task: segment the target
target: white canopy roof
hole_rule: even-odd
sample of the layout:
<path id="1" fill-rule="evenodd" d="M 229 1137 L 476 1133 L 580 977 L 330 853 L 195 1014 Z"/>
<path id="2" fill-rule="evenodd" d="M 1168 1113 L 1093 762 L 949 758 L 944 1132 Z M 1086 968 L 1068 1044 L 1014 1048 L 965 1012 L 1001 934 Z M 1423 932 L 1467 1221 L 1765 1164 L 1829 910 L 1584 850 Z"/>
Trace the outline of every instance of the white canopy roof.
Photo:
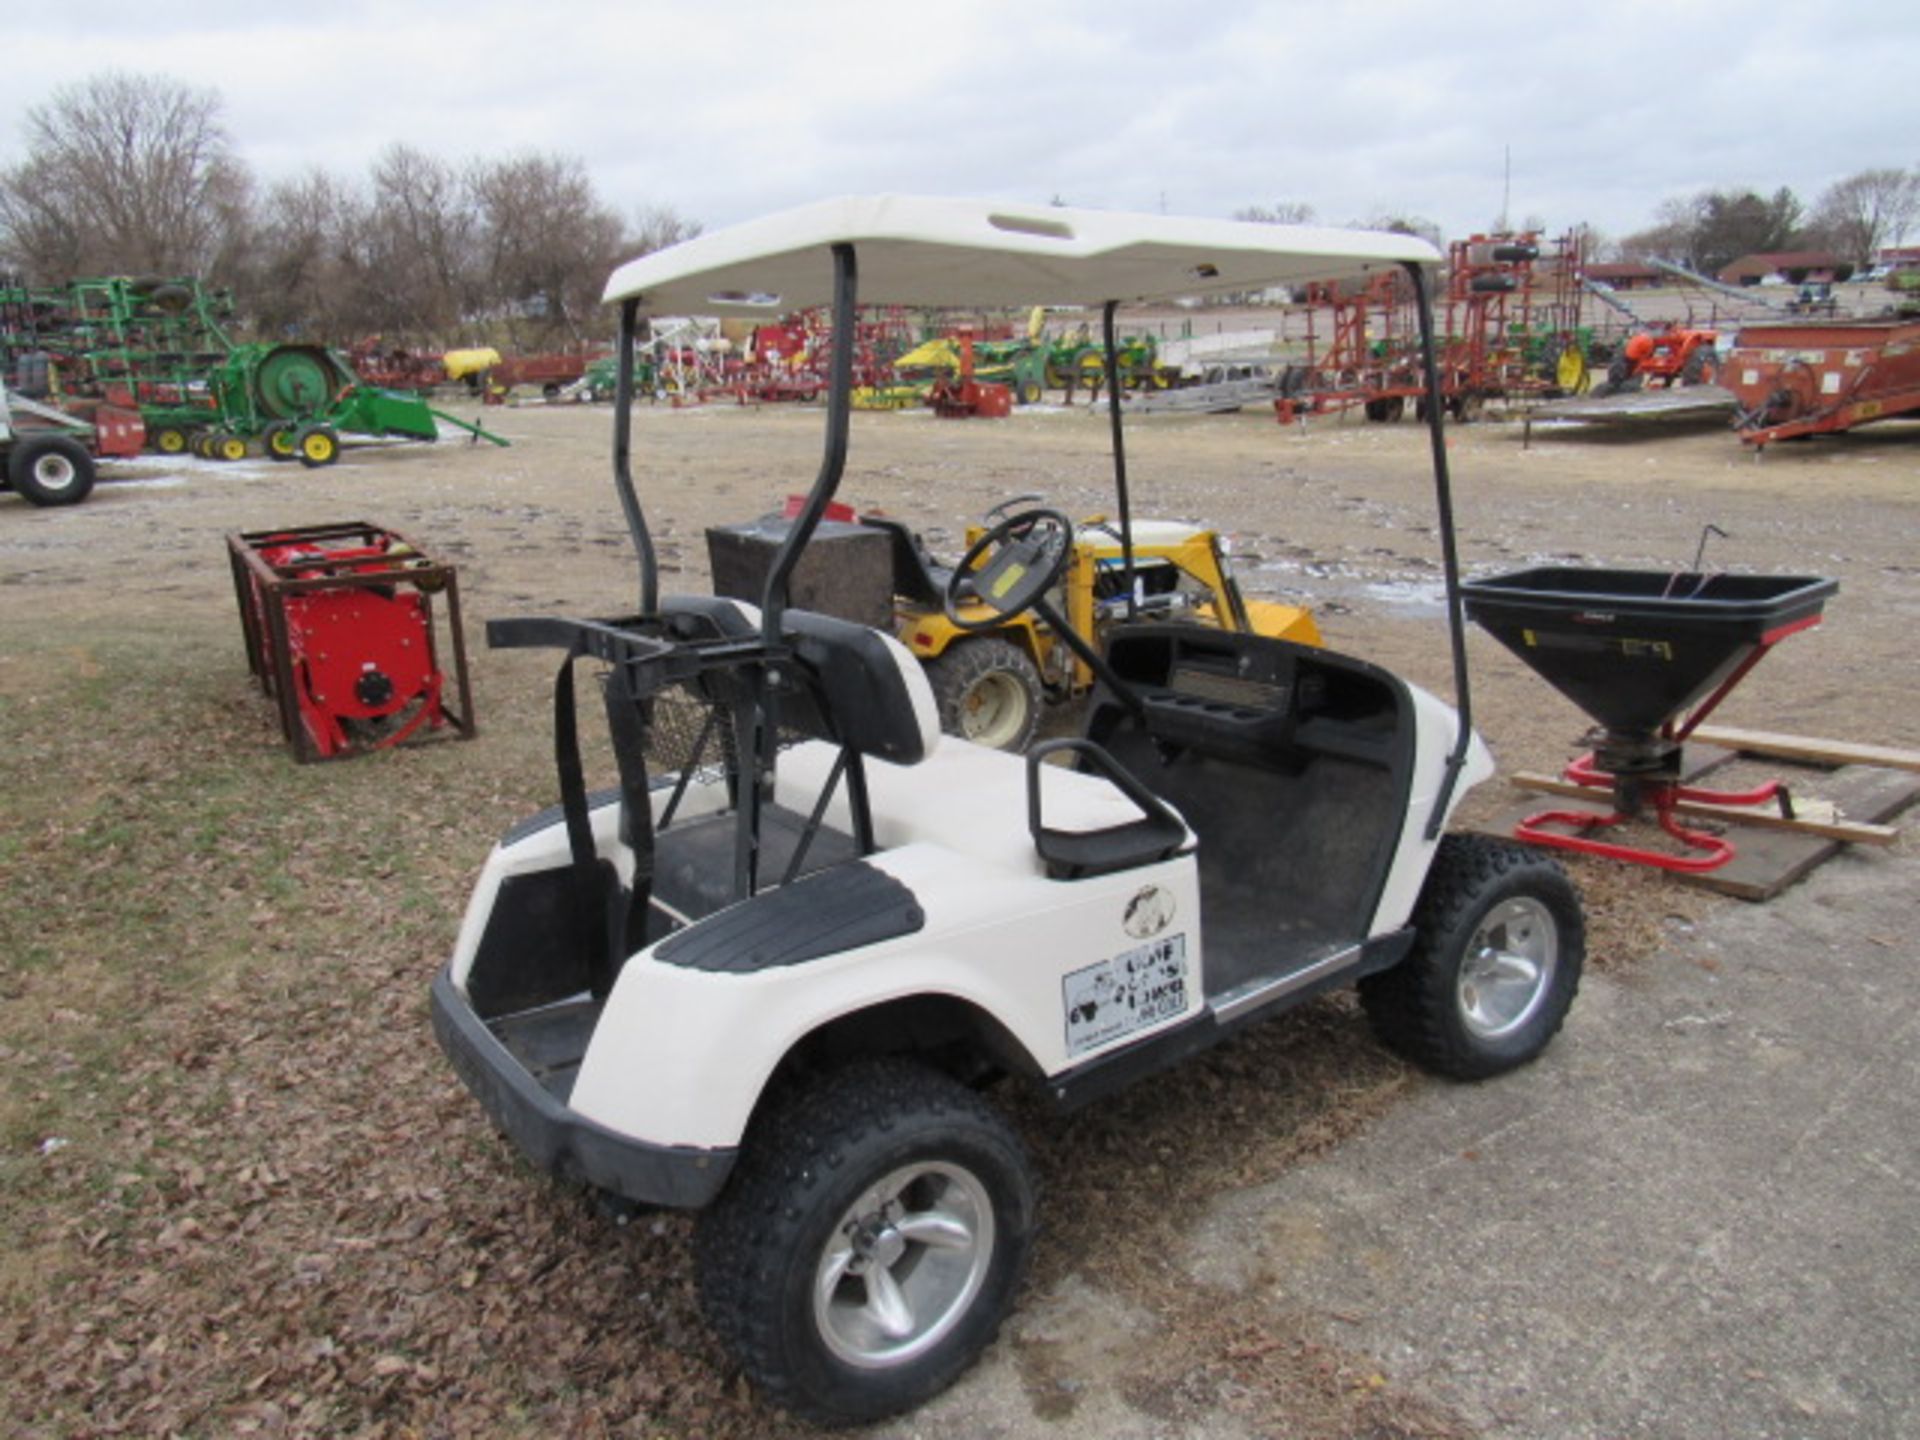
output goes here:
<path id="1" fill-rule="evenodd" d="M 1389 233 L 1177 217 L 947 198 L 870 195 L 820 202 L 712 232 L 629 262 L 611 276 L 604 297 L 610 303 L 638 297 L 645 313 L 770 314 L 830 303 L 833 283 L 828 247 L 844 241 L 855 245 L 861 303 L 921 306 L 1010 306 L 1162 300 L 1358 276 L 1405 263 L 1436 264 L 1441 256 L 1418 237 Z"/>

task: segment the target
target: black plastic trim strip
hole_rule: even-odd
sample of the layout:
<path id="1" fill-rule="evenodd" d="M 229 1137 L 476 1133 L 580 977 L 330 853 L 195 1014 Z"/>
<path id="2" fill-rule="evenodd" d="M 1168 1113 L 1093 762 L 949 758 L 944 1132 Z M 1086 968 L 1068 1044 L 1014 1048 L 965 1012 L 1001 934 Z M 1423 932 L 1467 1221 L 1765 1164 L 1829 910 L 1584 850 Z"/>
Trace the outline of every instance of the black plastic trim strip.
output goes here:
<path id="1" fill-rule="evenodd" d="M 865 862 L 850 862 L 736 904 L 660 942 L 652 956 L 663 963 L 715 973 L 744 974 L 801 963 L 917 932 L 925 926 L 925 913 L 911 890 L 896 878 Z"/>

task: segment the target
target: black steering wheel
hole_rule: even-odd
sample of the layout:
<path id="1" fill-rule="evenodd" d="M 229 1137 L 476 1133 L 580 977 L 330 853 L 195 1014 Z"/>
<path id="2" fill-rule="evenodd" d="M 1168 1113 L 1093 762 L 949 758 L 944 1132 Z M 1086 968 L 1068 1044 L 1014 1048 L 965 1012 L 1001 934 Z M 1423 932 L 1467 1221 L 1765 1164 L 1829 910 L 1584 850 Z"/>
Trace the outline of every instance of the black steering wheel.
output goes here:
<path id="1" fill-rule="evenodd" d="M 993 629 L 1034 606 L 1059 579 L 1072 555 L 1073 527 L 1069 519 L 1056 509 L 1036 508 L 1014 513 L 992 525 L 967 551 L 953 570 L 943 593 L 944 614 L 957 627 L 968 632 Z M 963 619 L 959 608 L 965 601 L 978 598 L 992 613 L 981 618 Z M 991 550 L 992 556 L 978 571 L 973 567 Z"/>

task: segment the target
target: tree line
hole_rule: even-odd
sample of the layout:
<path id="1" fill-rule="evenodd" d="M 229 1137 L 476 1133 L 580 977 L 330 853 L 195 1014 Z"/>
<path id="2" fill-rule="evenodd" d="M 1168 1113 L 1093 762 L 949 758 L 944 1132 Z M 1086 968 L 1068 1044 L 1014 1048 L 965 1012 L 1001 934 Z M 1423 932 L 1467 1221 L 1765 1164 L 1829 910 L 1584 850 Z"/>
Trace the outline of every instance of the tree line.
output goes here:
<path id="1" fill-rule="evenodd" d="M 1639 260 L 1655 257 L 1711 277 L 1745 255 L 1794 251 L 1826 251 L 1861 270 L 1873 264 L 1881 248 L 1899 244 L 1920 219 L 1920 169 L 1868 168 L 1827 185 L 1810 207 L 1785 186 L 1768 195 L 1741 188 L 1706 189 L 1686 198 L 1670 198 L 1657 204 L 1652 225 L 1614 240 L 1583 223 L 1569 227 L 1581 235 L 1583 252 L 1589 260 Z M 1236 210 L 1235 219 L 1282 223 L 1313 223 L 1315 211 L 1308 203 L 1284 201 Z M 1364 228 L 1399 231 L 1440 243 L 1440 227 L 1423 218 L 1384 211 L 1364 222 Z M 1512 228 L 1545 233 L 1546 222 L 1531 216 Z M 1496 220 L 1488 230 L 1503 231 L 1507 225 Z"/>
<path id="2" fill-rule="evenodd" d="M 224 123 L 222 96 L 163 77 L 109 73 L 67 87 L 27 111 L 25 158 L 0 169 L 0 269 L 29 283 L 54 284 L 85 275 L 192 275 L 235 292 L 243 319 L 259 336 L 349 343 L 377 334 L 389 345 L 495 343 L 521 350 L 593 338 L 603 326 L 597 303 L 606 274 L 620 261 L 698 233 L 699 226 L 661 205 L 623 216 L 598 194 L 579 157 L 547 153 L 450 161 L 403 143 L 392 144 L 357 179 L 319 170 L 265 185 L 238 154 Z M 1790 190 L 1712 189 L 1658 204 L 1652 225 L 1612 242 L 1583 224 L 1588 258 L 1661 258 L 1712 275 L 1743 254 L 1819 248 L 1863 268 L 1920 220 L 1920 170 L 1875 167 L 1833 182 L 1810 207 Z M 1314 209 L 1298 201 L 1236 211 L 1245 220 L 1310 222 Z M 1383 212 L 1365 224 L 1439 239 L 1439 228 L 1422 217 Z M 1517 228 L 1544 229 L 1531 218 Z"/>
<path id="3" fill-rule="evenodd" d="M 263 339 L 302 338 L 343 345 L 377 334 L 389 345 L 495 343 L 522 350 L 597 338 L 604 325 L 598 302 L 607 273 L 620 261 L 697 233 L 699 227 L 663 205 L 622 216 L 599 195 L 578 156 L 542 153 L 451 161 L 399 142 L 389 146 L 357 180 L 318 169 L 267 185 L 239 157 L 224 123 L 221 95 L 163 77 L 112 73 L 66 87 L 26 113 L 26 157 L 0 169 L 0 268 L 28 284 L 57 285 L 80 275 L 190 275 L 233 290 L 243 322 Z"/>

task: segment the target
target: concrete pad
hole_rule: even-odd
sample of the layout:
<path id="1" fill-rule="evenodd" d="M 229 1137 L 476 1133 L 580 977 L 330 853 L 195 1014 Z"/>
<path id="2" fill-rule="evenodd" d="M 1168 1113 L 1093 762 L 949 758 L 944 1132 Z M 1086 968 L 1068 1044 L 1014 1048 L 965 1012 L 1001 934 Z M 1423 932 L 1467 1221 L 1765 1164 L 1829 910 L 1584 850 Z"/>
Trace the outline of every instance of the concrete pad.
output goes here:
<path id="1" fill-rule="evenodd" d="M 1857 1440 L 1910 1434 L 1920 1403 L 1920 986 L 1911 955 L 1920 855 L 1844 855 L 1771 904 L 1717 911 L 1698 932 L 1620 982 L 1590 976 L 1565 1033 L 1539 1065 L 1482 1086 L 1428 1085 L 1362 1139 L 1270 1186 L 1223 1197 L 1195 1230 L 1188 1261 L 1197 1278 L 1230 1288 L 1267 1285 L 1269 1297 L 1327 1317 L 1344 1345 L 1376 1355 L 1395 1381 L 1455 1407 L 1491 1436 L 1830 1437 Z"/>

